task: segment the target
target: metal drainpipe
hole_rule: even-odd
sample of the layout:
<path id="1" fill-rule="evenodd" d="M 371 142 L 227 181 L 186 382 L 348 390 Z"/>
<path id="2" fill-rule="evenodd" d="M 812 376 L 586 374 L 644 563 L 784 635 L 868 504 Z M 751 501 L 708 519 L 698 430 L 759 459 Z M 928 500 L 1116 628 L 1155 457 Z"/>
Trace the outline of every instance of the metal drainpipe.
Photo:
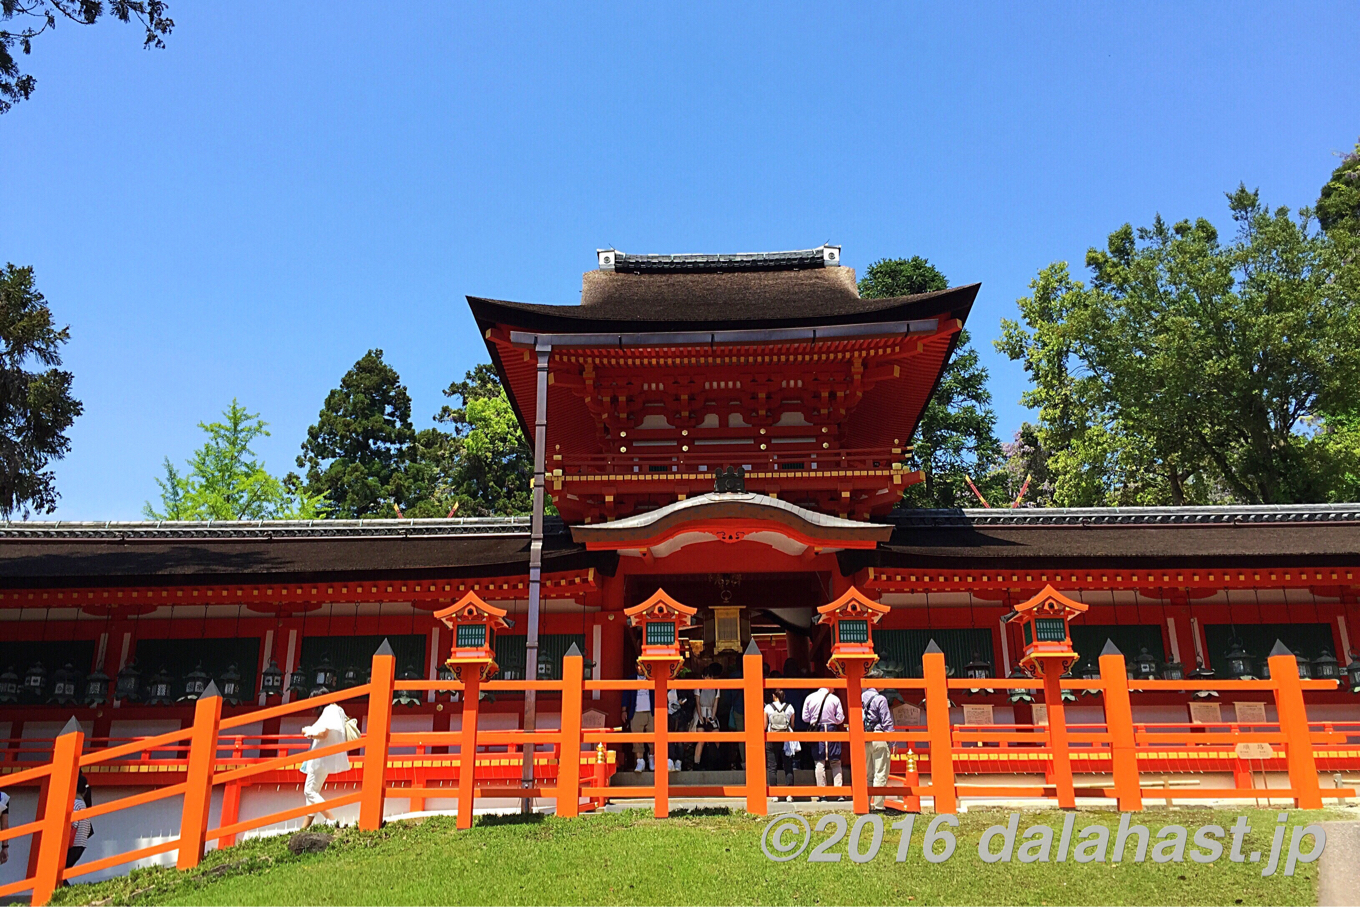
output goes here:
<path id="1" fill-rule="evenodd" d="M 542 553 L 545 498 L 545 459 L 547 412 L 548 368 L 551 347 L 550 343 L 541 343 L 537 349 L 537 383 L 534 440 L 534 475 L 532 493 L 531 545 L 529 563 L 529 589 L 525 679 L 538 680 L 538 664 Z M 536 690 L 530 689 L 525 691 L 523 725 L 525 732 L 533 732 L 536 727 Z M 534 758 L 535 746 L 525 746 L 522 770 L 522 781 L 525 787 L 532 786 L 534 778 Z M 521 800 L 521 813 L 532 812 L 532 797 Z"/>

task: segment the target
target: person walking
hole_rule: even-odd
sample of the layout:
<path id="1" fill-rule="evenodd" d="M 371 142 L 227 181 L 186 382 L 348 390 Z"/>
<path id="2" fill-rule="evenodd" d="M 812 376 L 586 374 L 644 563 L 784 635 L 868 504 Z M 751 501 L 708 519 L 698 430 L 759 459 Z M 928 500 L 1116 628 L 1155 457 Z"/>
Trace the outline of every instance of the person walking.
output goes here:
<path id="1" fill-rule="evenodd" d="M 633 694 L 624 696 L 625 718 L 630 732 L 636 734 L 655 734 L 654 693 L 652 687 L 644 687 Z M 635 768 L 635 772 L 654 771 L 655 755 L 652 751 L 652 744 L 645 741 L 634 745 L 634 751 L 637 755 Z M 640 673 L 635 673 L 634 680 L 646 680 Z"/>
<path id="2" fill-rule="evenodd" d="M 350 761 L 346 751 L 304 761 L 298 768 L 307 776 L 304 785 L 304 795 L 306 804 L 318 806 L 325 803 L 322 790 L 329 774 L 350 770 Z M 347 738 L 346 728 L 349 718 L 340 705 L 332 703 L 321 709 L 316 722 L 303 728 L 302 732 L 311 742 L 309 749 L 316 750 L 346 742 Z M 326 820 L 335 821 L 335 816 L 325 808 L 317 810 Z M 315 820 L 315 814 L 310 814 L 303 821 L 302 828 L 309 828 Z"/>
<path id="3" fill-rule="evenodd" d="M 811 731 L 822 733 L 841 731 L 845 723 L 845 714 L 840 698 L 827 687 L 821 687 L 808 697 L 804 704 L 802 718 Z M 842 744 L 838 742 L 818 742 L 816 746 L 815 764 L 814 768 L 817 787 L 826 787 L 828 782 L 828 766 L 833 786 L 843 787 L 842 759 Z"/>
<path id="4" fill-rule="evenodd" d="M 72 833 L 66 856 L 65 868 L 69 870 L 81 859 L 94 832 L 93 826 L 90 820 L 77 818 L 77 813 L 90 807 L 92 803 L 92 794 L 88 780 L 83 772 L 78 774 L 76 796 L 72 804 Z M 68 887 L 71 883 L 63 878 L 62 887 Z"/>
<path id="5" fill-rule="evenodd" d="M 862 697 L 864 728 L 867 733 L 893 732 L 895 727 L 887 697 L 877 689 L 876 685 L 862 688 Z M 865 776 L 871 787 L 887 787 L 890 770 L 891 746 L 886 740 L 865 741 Z M 881 667 L 875 666 L 865 676 L 872 683 L 887 676 Z M 880 795 L 871 798 L 871 809 L 881 811 L 885 808 L 885 797 Z"/>
<path id="6" fill-rule="evenodd" d="M 9 808 L 10 800 L 10 796 L 3 791 L 0 791 L 0 834 L 8 830 L 10 826 Z M 0 864 L 4 864 L 8 861 L 9 851 L 9 840 L 0 841 Z"/>
<path id="7" fill-rule="evenodd" d="M 718 712 L 722 697 L 720 689 L 699 689 L 697 698 L 696 730 L 700 732 L 718 732 L 720 728 Z M 709 679 L 719 679 L 722 675 L 722 665 L 714 661 L 704 672 L 704 676 Z M 694 760 L 696 770 L 700 768 L 706 744 L 700 741 L 696 746 Z"/>
<path id="8" fill-rule="evenodd" d="M 766 753 L 767 785 L 772 788 L 777 785 L 778 770 L 781 766 L 784 770 L 787 786 L 794 785 L 793 767 L 794 757 L 801 747 L 797 741 L 766 741 Z M 794 709 L 786 700 L 785 691 L 781 689 L 775 689 L 770 692 L 770 700 L 764 708 L 765 729 L 766 733 L 787 733 L 793 731 Z M 792 803 L 793 797 L 787 794 L 786 801 Z"/>

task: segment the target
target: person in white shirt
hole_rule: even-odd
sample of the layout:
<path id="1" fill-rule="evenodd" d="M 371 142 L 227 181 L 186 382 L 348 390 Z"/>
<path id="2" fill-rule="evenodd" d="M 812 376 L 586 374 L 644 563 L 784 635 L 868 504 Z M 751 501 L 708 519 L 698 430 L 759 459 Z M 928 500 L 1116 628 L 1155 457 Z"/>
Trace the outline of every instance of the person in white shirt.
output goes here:
<path id="1" fill-rule="evenodd" d="M 632 694 L 625 694 L 624 701 L 627 723 L 630 732 L 637 734 L 655 734 L 654 701 L 653 689 L 644 687 Z M 634 751 L 637 755 L 635 772 L 654 771 L 655 757 L 650 742 L 634 743 Z M 642 676 L 639 672 L 634 679 L 643 680 Z"/>
<path id="2" fill-rule="evenodd" d="M 10 827 L 9 810 L 10 796 L 6 793 L 0 790 L 0 832 L 6 831 Z M 8 861 L 9 841 L 0 842 L 0 864 L 4 864 Z"/>
<path id="3" fill-rule="evenodd" d="M 326 801 L 321 791 L 329 774 L 350 770 L 350 763 L 347 752 L 340 752 L 303 762 L 298 768 L 307 776 L 304 785 L 305 802 L 310 805 L 320 805 Z M 310 749 L 315 750 L 345 742 L 348 717 L 340 705 L 332 703 L 322 709 L 316 722 L 302 729 L 302 733 L 311 740 Z M 326 819 L 334 821 L 335 817 L 329 810 L 319 809 L 319 813 Z M 304 819 L 302 827 L 307 828 L 313 824 L 315 817 L 314 813 Z"/>
<path id="4" fill-rule="evenodd" d="M 809 729 L 815 732 L 835 732 L 841 730 L 845 723 L 844 711 L 840 698 L 826 687 L 821 687 L 804 701 L 802 719 Z M 828 767 L 829 762 L 834 786 L 840 787 L 843 783 L 841 753 L 842 745 L 838 742 L 818 742 L 815 751 L 815 775 L 817 787 L 827 787 Z"/>
<path id="5" fill-rule="evenodd" d="M 84 774 L 80 773 L 77 780 L 77 795 L 72 804 L 72 832 L 66 856 L 65 868 L 69 870 L 79 861 L 85 851 L 89 839 L 93 834 L 93 826 L 90 820 L 76 818 L 76 812 L 90 807 L 92 796 L 89 783 Z M 71 883 L 63 878 L 62 887 L 68 887 Z"/>

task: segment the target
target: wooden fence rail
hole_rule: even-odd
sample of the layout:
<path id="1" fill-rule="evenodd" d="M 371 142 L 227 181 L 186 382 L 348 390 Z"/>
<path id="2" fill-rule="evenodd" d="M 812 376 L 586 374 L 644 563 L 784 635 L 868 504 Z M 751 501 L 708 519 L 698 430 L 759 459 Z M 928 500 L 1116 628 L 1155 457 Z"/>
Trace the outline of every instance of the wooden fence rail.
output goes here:
<path id="1" fill-rule="evenodd" d="M 955 812 L 961 797 L 1036 798 L 1074 805 L 1073 765 L 1096 759 L 1085 768 L 1110 779 L 1080 786 L 1082 796 L 1114 798 L 1121 810 L 1141 810 L 1145 799 L 1242 797 L 1242 788 L 1189 790 L 1142 784 L 1143 766 L 1169 753 L 1223 752 L 1243 739 L 1281 749 L 1290 786 L 1268 792 L 1304 808 L 1320 808 L 1324 797 L 1354 797 L 1354 789 L 1320 789 L 1316 759 L 1360 736 L 1360 722 L 1348 734 L 1345 722 L 1309 722 L 1302 692 L 1335 688 L 1335 681 L 1300 680 L 1293 655 L 1271 656 L 1269 681 L 1130 681 L 1122 654 L 1100 656 L 1100 680 L 1063 681 L 1063 689 L 1098 691 L 1103 697 L 1104 723 L 1065 725 L 1061 709 L 1049 708 L 1049 726 L 956 727 L 950 721 L 949 690 L 974 687 L 1035 689 L 1038 680 L 950 680 L 941 652 L 925 653 L 922 679 L 892 680 L 893 688 L 924 690 L 925 726 L 873 733 L 863 730 L 860 665 L 852 665 L 843 679 L 764 679 L 761 655 L 748 650 L 740 679 L 585 680 L 582 656 L 569 653 L 559 681 L 396 681 L 394 656 L 386 646 L 374 656 L 369 684 L 223 719 L 221 698 L 212 687 L 196 704 L 192 728 L 84 752 L 85 735 L 74 718 L 53 744 L 50 762 L 0 776 L 0 789 L 42 781 L 37 820 L 0 832 L 0 841 L 32 835 L 29 877 L 0 887 L 0 898 L 31 890 L 33 904 L 46 904 L 60 882 L 174 850 L 180 870 L 198 865 L 210 840 L 229 847 L 239 834 L 307 815 L 317 808 L 303 805 L 241 822 L 224 812 L 223 826 L 209 828 L 209 804 L 214 786 L 237 798 L 243 781 L 340 751 L 355 753 L 362 779 L 357 790 L 326 801 L 329 808 L 358 803 L 360 829 L 375 830 L 382 824 L 386 798 L 455 798 L 458 828 L 470 828 L 478 798 L 550 799 L 561 817 L 604 806 L 610 797 L 651 797 L 655 816 L 665 817 L 672 797 L 741 797 L 751 813 L 766 815 L 769 796 L 811 796 L 827 790 L 808 786 L 766 785 L 765 743 L 789 741 L 842 743 L 851 764 L 851 805 L 856 813 L 868 813 L 872 796 L 900 797 L 905 808 L 919 810 L 922 797 L 931 797 L 936 812 Z M 81 769 L 168 749 L 182 753 L 184 781 L 93 807 L 82 814 L 88 819 L 183 794 L 180 834 L 168 841 L 64 869 L 77 781 Z M 740 690 L 749 722 L 743 731 L 673 734 L 661 720 L 652 734 L 582 728 L 585 692 L 653 690 L 656 703 L 665 703 L 668 688 Z M 660 759 L 671 742 L 740 742 L 746 745 L 746 780 L 740 785 L 672 785 L 668 771 L 656 772 L 651 787 L 610 788 L 605 773 L 605 743 L 650 743 Z M 1130 693 L 1163 690 L 1271 691 L 1279 721 L 1264 725 L 1235 725 L 1210 734 L 1188 726 L 1134 724 Z M 367 696 L 368 725 L 360 739 L 313 750 L 294 750 L 276 738 L 230 735 L 234 728 Z M 766 734 L 761 719 L 767 690 L 776 687 L 844 690 L 847 729 Z M 528 689 L 557 693 L 561 698 L 561 727 L 550 731 L 489 730 L 479 727 L 479 692 Z M 394 733 L 391 728 L 393 695 L 399 690 L 441 690 L 461 693 L 461 727 L 450 732 Z M 478 748 L 545 751 L 557 759 L 556 774 L 529 782 L 478 780 Z M 1046 775 L 1044 784 L 958 784 L 955 769 L 978 757 L 1034 757 Z M 888 787 L 873 787 L 863 771 L 865 746 L 876 741 L 907 745 L 906 768 Z M 433 786 L 394 767 L 403 757 L 391 755 L 392 746 L 420 746 L 422 760 L 456 767 L 456 787 Z M 253 749 L 279 754 L 241 764 L 247 739 Z"/>

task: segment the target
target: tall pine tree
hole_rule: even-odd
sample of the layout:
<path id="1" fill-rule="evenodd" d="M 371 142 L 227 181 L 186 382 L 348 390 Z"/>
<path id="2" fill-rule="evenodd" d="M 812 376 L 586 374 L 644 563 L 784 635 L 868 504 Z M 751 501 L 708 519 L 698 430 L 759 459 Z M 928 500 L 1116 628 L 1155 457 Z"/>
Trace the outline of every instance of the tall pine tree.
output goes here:
<path id="1" fill-rule="evenodd" d="M 999 470 L 1002 460 L 1002 447 L 995 433 L 995 415 L 987 385 L 989 376 L 976 351 L 970 346 L 968 331 L 963 331 L 938 387 L 923 413 L 914 438 L 914 456 L 925 480 L 907 489 L 902 504 L 915 507 L 953 508 L 977 505 L 976 498 L 968 487 L 966 477 L 970 476 L 986 496 L 1002 494 L 1006 476 Z M 948 281 L 942 273 L 921 256 L 906 259 L 884 259 L 870 265 L 858 286 L 863 298 L 886 298 L 919 294 L 948 289 Z"/>
<path id="2" fill-rule="evenodd" d="M 328 394 L 316 424 L 311 426 L 296 465 L 306 469 L 305 480 L 308 494 L 325 496 L 331 507 L 329 515 L 338 518 L 392 517 L 412 503 L 413 481 L 407 470 L 415 458 L 416 433 L 411 422 L 411 400 L 395 369 L 383 361 L 383 350 L 369 350 L 343 377 L 339 387 Z"/>

